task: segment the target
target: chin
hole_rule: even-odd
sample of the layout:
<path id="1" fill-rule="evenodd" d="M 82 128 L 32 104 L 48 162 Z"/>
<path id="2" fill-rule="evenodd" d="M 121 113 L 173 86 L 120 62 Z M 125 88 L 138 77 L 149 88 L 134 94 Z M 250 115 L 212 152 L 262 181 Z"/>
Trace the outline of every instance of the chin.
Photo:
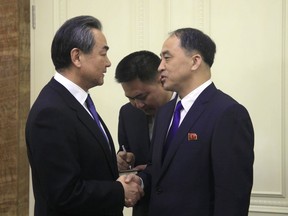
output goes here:
<path id="1" fill-rule="evenodd" d="M 148 111 L 144 111 L 145 114 L 149 116 L 153 116 L 155 112 L 151 110 L 146 110 Z"/>
<path id="2" fill-rule="evenodd" d="M 171 91 L 171 89 L 169 85 L 168 86 L 166 82 L 165 84 L 164 82 L 163 87 L 166 91 Z"/>
<path id="3" fill-rule="evenodd" d="M 104 84 L 104 80 L 100 80 L 102 81 L 98 81 L 97 86 L 102 86 Z"/>

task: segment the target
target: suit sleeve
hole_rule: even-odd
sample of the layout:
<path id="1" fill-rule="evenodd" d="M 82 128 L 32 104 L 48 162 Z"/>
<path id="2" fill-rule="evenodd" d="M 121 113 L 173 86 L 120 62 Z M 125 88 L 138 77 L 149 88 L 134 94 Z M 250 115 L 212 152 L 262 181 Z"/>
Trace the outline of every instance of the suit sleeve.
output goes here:
<path id="1" fill-rule="evenodd" d="M 243 106 L 238 104 L 231 107 L 225 111 L 216 125 L 215 133 L 213 133 L 211 150 L 214 184 L 215 197 L 214 210 L 214 216 L 241 216 L 248 215 L 248 212 L 250 200 L 250 194 L 253 182 L 253 169 L 254 155 L 253 151 L 254 143 L 254 134 L 251 120 L 247 111 Z"/>

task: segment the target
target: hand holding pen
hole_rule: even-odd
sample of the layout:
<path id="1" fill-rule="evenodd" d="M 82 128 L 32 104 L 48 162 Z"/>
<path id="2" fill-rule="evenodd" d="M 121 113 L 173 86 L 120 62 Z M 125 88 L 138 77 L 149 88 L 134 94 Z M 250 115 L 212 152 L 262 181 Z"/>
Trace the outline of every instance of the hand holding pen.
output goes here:
<path id="1" fill-rule="evenodd" d="M 131 152 L 127 152 L 127 151 L 124 145 L 122 145 L 122 150 L 124 151 L 119 151 L 117 155 L 117 159 L 118 169 L 119 171 L 123 170 L 132 169 L 134 165 L 135 159 L 135 157 L 133 153 Z"/>

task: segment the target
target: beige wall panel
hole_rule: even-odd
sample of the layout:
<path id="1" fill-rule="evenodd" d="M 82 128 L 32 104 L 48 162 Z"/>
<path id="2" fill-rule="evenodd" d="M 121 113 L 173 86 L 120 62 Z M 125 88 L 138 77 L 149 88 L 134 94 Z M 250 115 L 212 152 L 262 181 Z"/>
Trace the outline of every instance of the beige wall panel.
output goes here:
<path id="1" fill-rule="evenodd" d="M 167 15 L 166 19 L 170 21 L 169 25 L 167 26 L 169 31 L 172 31 L 176 29 L 181 28 L 190 27 L 197 28 L 207 33 L 209 33 L 210 22 L 209 21 L 210 5 L 210 1 L 208 0 L 171 0 L 168 8 L 167 8 L 169 13 Z"/>
<path id="2" fill-rule="evenodd" d="M 50 48 L 54 32 L 53 25 L 53 6 L 52 2 L 44 0 L 40 1 L 30 0 L 31 8 L 31 102 L 33 102 L 39 93 L 42 88 L 47 82 L 53 76 L 54 72 L 53 66 L 50 55 Z"/>
<path id="3" fill-rule="evenodd" d="M 35 7 L 35 22 L 36 27 L 31 29 L 31 68 L 31 97 L 32 103 L 41 89 L 54 74 L 54 71 L 50 56 L 50 47 L 53 36 L 58 27 L 67 19 L 74 16 L 88 14 L 99 18 L 102 22 L 110 49 L 108 53 L 112 66 L 108 69 L 103 86 L 90 89 L 99 112 L 107 124 L 113 137 L 117 149 L 117 135 L 118 113 L 121 106 L 128 101 L 124 96 L 121 86 L 114 81 L 115 68 L 121 58 L 131 52 L 142 49 L 148 49 L 159 55 L 163 41 L 171 30 L 182 27 L 196 27 L 211 35 L 218 47 L 215 62 L 212 68 L 212 78 L 217 87 L 228 93 L 248 108 L 254 124 L 255 134 L 255 179 L 249 216 L 272 216 L 288 214 L 288 177 L 287 171 L 288 163 L 287 128 L 288 116 L 285 112 L 288 106 L 288 53 L 288 14 L 288 0 L 240 0 L 236 1 L 224 0 L 112 0 L 50 0 L 30 0 Z M 131 209 L 125 209 L 125 215 L 131 215 Z M 33 197 L 31 196 L 31 209 L 33 204 Z"/>

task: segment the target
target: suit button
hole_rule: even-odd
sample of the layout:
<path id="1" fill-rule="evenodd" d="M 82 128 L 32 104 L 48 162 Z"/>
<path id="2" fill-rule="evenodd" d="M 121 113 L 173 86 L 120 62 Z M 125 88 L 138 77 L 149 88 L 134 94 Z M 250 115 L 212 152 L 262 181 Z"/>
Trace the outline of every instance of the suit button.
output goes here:
<path id="1" fill-rule="evenodd" d="M 159 194 L 160 194 L 164 191 L 159 187 L 156 188 L 156 193 Z"/>

